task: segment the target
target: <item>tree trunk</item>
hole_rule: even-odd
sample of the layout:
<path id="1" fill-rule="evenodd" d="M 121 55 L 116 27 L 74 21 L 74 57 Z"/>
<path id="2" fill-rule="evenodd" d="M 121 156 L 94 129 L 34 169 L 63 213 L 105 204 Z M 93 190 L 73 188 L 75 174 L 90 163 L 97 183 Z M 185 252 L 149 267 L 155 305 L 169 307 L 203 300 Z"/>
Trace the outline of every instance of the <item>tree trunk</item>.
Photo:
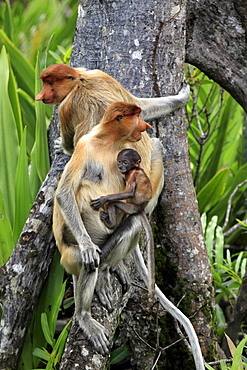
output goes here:
<path id="1" fill-rule="evenodd" d="M 187 33 L 186 56 L 186 61 L 194 65 L 200 69 L 229 92 L 247 112 L 247 48 L 246 44 L 247 36 L 247 0 L 203 0 L 199 1 L 195 0 L 188 0 L 187 13 Z"/>
<path id="2" fill-rule="evenodd" d="M 159 1 L 129 1 L 127 9 L 125 2 L 85 0 L 80 2 L 78 19 L 71 62 L 73 67 L 97 68 L 102 70 L 119 80 L 125 88 L 140 97 L 152 97 L 178 93 L 184 78 L 183 67 L 185 52 L 185 3 L 171 0 L 167 2 Z M 184 111 L 181 110 L 160 121 L 153 122 L 153 135 L 160 137 L 164 147 L 165 176 L 166 184 L 155 218 L 158 229 L 156 236 L 156 244 L 159 243 L 156 253 L 158 281 L 166 294 L 177 304 L 182 299 L 181 306 L 188 316 L 193 315 L 193 322 L 198 334 L 205 333 L 200 338 L 203 351 L 206 356 L 212 341 L 208 340 L 211 333 L 210 324 L 212 316 L 212 278 L 208 259 L 204 246 L 199 214 L 191 176 Z M 174 327 L 174 322 L 156 307 L 152 308 L 144 289 L 139 287 L 142 283 L 138 281 L 129 294 L 129 300 L 121 315 L 119 330 L 118 345 L 128 343 L 131 349 L 131 355 L 125 363 L 132 369 L 151 367 L 157 358 L 163 351 L 159 348 L 170 344 L 179 338 Z M 76 369 L 76 363 L 93 369 L 105 367 L 107 359 L 95 354 L 90 346 L 82 349 L 74 346 L 78 333 L 77 323 L 74 321 L 60 369 Z M 157 362 L 162 364 L 162 368 L 171 369 L 177 368 L 190 369 L 194 368 L 194 363 L 183 344 L 179 344 Z M 108 327 L 113 318 L 107 314 L 104 309 L 96 304 L 97 312 L 96 319 L 103 317 L 103 323 Z M 157 333 L 160 329 L 157 323 L 157 317 L 163 325 L 159 344 L 157 340 Z M 114 322 L 110 327 L 110 333 L 114 333 Z M 122 300 L 119 294 L 117 301 Z M 139 279 L 135 274 L 134 280 Z"/>

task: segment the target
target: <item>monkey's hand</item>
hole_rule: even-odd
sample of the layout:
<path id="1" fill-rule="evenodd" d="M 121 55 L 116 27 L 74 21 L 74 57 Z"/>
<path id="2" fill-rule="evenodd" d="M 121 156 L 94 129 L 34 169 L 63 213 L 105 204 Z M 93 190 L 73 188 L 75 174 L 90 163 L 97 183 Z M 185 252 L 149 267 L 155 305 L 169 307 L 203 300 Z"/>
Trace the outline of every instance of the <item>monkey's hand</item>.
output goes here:
<path id="1" fill-rule="evenodd" d="M 89 273 L 94 272 L 99 265 L 100 257 L 98 256 L 102 253 L 101 252 L 100 248 L 95 245 L 90 246 L 81 248 L 81 253 L 82 261 L 87 272 Z"/>
<path id="2" fill-rule="evenodd" d="M 92 200 L 91 201 L 91 207 L 95 210 L 99 210 L 99 208 L 103 206 L 108 200 L 107 196 L 100 196 L 102 197 Z"/>
<path id="3" fill-rule="evenodd" d="M 178 94 L 178 97 L 182 99 L 184 105 L 188 103 L 190 99 L 190 87 L 188 83 L 184 82 L 182 83 L 182 87 Z"/>

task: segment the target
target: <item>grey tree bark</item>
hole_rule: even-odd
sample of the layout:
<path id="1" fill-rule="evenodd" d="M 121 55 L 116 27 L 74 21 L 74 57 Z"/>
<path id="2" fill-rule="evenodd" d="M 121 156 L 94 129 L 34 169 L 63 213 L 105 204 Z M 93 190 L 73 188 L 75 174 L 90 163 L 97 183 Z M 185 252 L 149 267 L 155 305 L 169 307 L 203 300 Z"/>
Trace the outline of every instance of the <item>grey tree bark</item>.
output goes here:
<path id="1" fill-rule="evenodd" d="M 198 67 L 210 77 L 217 82 L 231 94 L 247 112 L 247 46 L 246 42 L 247 38 L 247 0 L 224 0 L 220 1 L 214 0 L 203 0 L 199 1 L 193 0 L 188 0 L 187 11 L 187 31 L 186 54 L 186 61 Z"/>
<path id="2" fill-rule="evenodd" d="M 129 2 L 108 0 L 81 0 L 73 50 L 72 65 L 93 68 L 100 68 L 119 80 L 125 87 L 138 96 L 150 97 L 178 92 L 183 78 L 183 59 L 197 66 L 230 92 L 246 110 L 246 56 L 247 0 L 218 0 L 156 1 L 138 0 Z M 190 174 L 187 143 L 183 112 L 179 111 L 162 121 L 153 123 L 153 135 L 160 137 L 164 147 L 164 155 L 166 186 L 154 218 L 156 225 L 155 229 L 157 272 L 158 280 L 165 294 L 176 303 L 183 299 L 179 306 L 188 315 L 194 314 L 192 318 L 205 355 L 210 347 L 210 325 L 212 310 L 211 291 L 211 276 L 203 242 L 197 206 Z M 64 164 L 63 160 L 54 163 L 50 172 L 38 195 L 18 243 L 8 263 L 0 269 L 0 300 L 3 311 L 0 333 L 0 369 L 17 369 L 26 332 L 50 265 L 55 247 L 51 232 L 52 199 Z M 119 343 L 128 342 L 133 352 L 128 366 L 133 369 L 150 366 L 168 344 L 172 343 L 177 336 L 173 321 L 156 307 L 151 307 L 146 294 L 138 277 L 133 273 L 134 284 L 130 292 L 122 298 L 119 282 L 113 275 L 113 280 L 116 297 L 116 308 L 111 317 L 95 300 L 93 307 L 93 316 L 105 323 L 111 334 L 115 327 L 116 312 L 121 312 Z M 95 354 L 88 343 L 84 340 L 75 322 L 72 327 L 60 369 L 76 369 L 88 365 L 90 369 L 103 368 L 107 359 Z M 193 363 L 183 345 L 177 345 L 158 362 L 164 369 L 184 368 L 193 369 Z M 160 342 L 155 341 L 161 324 L 162 328 Z M 146 346 L 147 342 L 152 345 L 152 349 Z"/>

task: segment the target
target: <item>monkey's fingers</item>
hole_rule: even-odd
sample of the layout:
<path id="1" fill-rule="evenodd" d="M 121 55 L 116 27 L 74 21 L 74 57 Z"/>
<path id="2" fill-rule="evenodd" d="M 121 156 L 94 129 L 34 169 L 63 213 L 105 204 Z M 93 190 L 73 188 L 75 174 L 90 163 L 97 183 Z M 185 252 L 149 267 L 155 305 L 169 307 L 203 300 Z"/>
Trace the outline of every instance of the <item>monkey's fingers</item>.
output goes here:
<path id="1" fill-rule="evenodd" d="M 118 265 L 110 269 L 110 272 L 116 274 L 122 286 L 122 288 L 123 294 L 127 292 L 129 289 L 131 285 L 130 277 L 129 274 L 128 270 L 123 261 L 120 261 Z"/>
<path id="2" fill-rule="evenodd" d="M 94 272 L 99 265 L 99 257 L 98 252 L 97 254 L 99 248 L 86 248 L 82 253 L 82 260 L 83 258 L 85 268 L 88 273 Z"/>
<path id="3" fill-rule="evenodd" d="M 98 209 L 99 211 L 100 206 L 97 202 L 97 198 L 96 200 L 92 200 L 90 204 L 93 209 L 97 211 Z"/>
<path id="4" fill-rule="evenodd" d="M 105 203 L 99 198 L 97 199 L 95 199 L 91 201 L 91 207 L 95 210 L 99 210 L 99 208 Z"/>
<path id="5" fill-rule="evenodd" d="M 113 299 L 112 290 L 113 292 L 112 285 L 110 279 L 110 275 L 108 271 L 109 270 L 105 270 L 99 269 L 98 279 L 95 288 L 96 293 L 102 305 L 107 308 L 108 311 L 111 312 L 113 311 Z"/>
<path id="6" fill-rule="evenodd" d="M 99 198 L 91 200 L 91 206 L 96 210 L 97 210 L 101 207 L 108 201 L 108 197 L 106 196 L 102 196 Z"/>
<path id="7" fill-rule="evenodd" d="M 104 354 L 104 355 L 109 353 L 109 337 L 108 332 L 104 326 L 103 326 L 91 317 L 91 315 L 86 315 L 86 316 L 79 318 L 79 324 L 82 329 L 84 333 L 93 345 L 97 352 Z"/>
<path id="8" fill-rule="evenodd" d="M 113 306 L 112 302 L 113 298 L 112 293 L 109 289 L 101 289 L 96 291 L 98 297 L 102 305 L 110 312 L 114 311 L 113 310 Z"/>
<path id="9" fill-rule="evenodd" d="M 108 332 L 105 330 L 101 330 L 98 334 L 98 336 L 94 338 L 94 339 L 93 343 L 95 348 L 96 348 L 98 352 L 104 355 L 105 355 L 109 353 L 109 345 Z"/>

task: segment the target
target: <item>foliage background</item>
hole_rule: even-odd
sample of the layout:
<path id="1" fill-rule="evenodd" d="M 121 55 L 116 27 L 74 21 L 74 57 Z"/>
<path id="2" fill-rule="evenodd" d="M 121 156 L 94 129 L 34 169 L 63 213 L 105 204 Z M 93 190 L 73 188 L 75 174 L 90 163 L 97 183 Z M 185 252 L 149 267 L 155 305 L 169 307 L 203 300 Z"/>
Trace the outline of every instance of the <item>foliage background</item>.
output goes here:
<path id="1" fill-rule="evenodd" d="M 47 139 L 47 129 L 53 109 L 33 100 L 41 88 L 39 73 L 48 65 L 59 62 L 68 63 L 77 15 L 77 0 L 47 0 L 15 1 L 10 5 L 9 0 L 0 3 L 0 171 L 0 265 L 6 262 L 17 241 L 35 197 L 49 169 L 49 155 Z M 195 68 L 188 65 L 185 71 L 186 78 L 191 87 L 191 100 L 187 107 L 188 135 L 190 150 L 191 168 L 204 230 L 207 248 L 215 279 L 216 293 L 216 325 L 221 339 L 227 326 L 227 318 L 221 304 L 223 296 L 233 306 L 246 270 L 245 234 L 242 227 L 231 229 L 237 223 L 236 219 L 246 220 L 246 185 L 247 157 L 245 137 L 246 131 L 246 116 L 243 110 L 229 94 Z M 59 257 L 57 253 L 54 260 L 49 277 L 44 289 L 30 327 L 19 369 L 57 368 L 63 349 L 69 326 L 69 322 L 60 334 L 55 333 L 57 319 L 63 299 L 66 285 L 63 271 L 59 264 Z M 65 301 L 62 311 L 72 302 Z M 229 205 L 229 199 L 234 190 L 236 191 Z M 229 216 L 225 223 L 227 212 Z"/>

